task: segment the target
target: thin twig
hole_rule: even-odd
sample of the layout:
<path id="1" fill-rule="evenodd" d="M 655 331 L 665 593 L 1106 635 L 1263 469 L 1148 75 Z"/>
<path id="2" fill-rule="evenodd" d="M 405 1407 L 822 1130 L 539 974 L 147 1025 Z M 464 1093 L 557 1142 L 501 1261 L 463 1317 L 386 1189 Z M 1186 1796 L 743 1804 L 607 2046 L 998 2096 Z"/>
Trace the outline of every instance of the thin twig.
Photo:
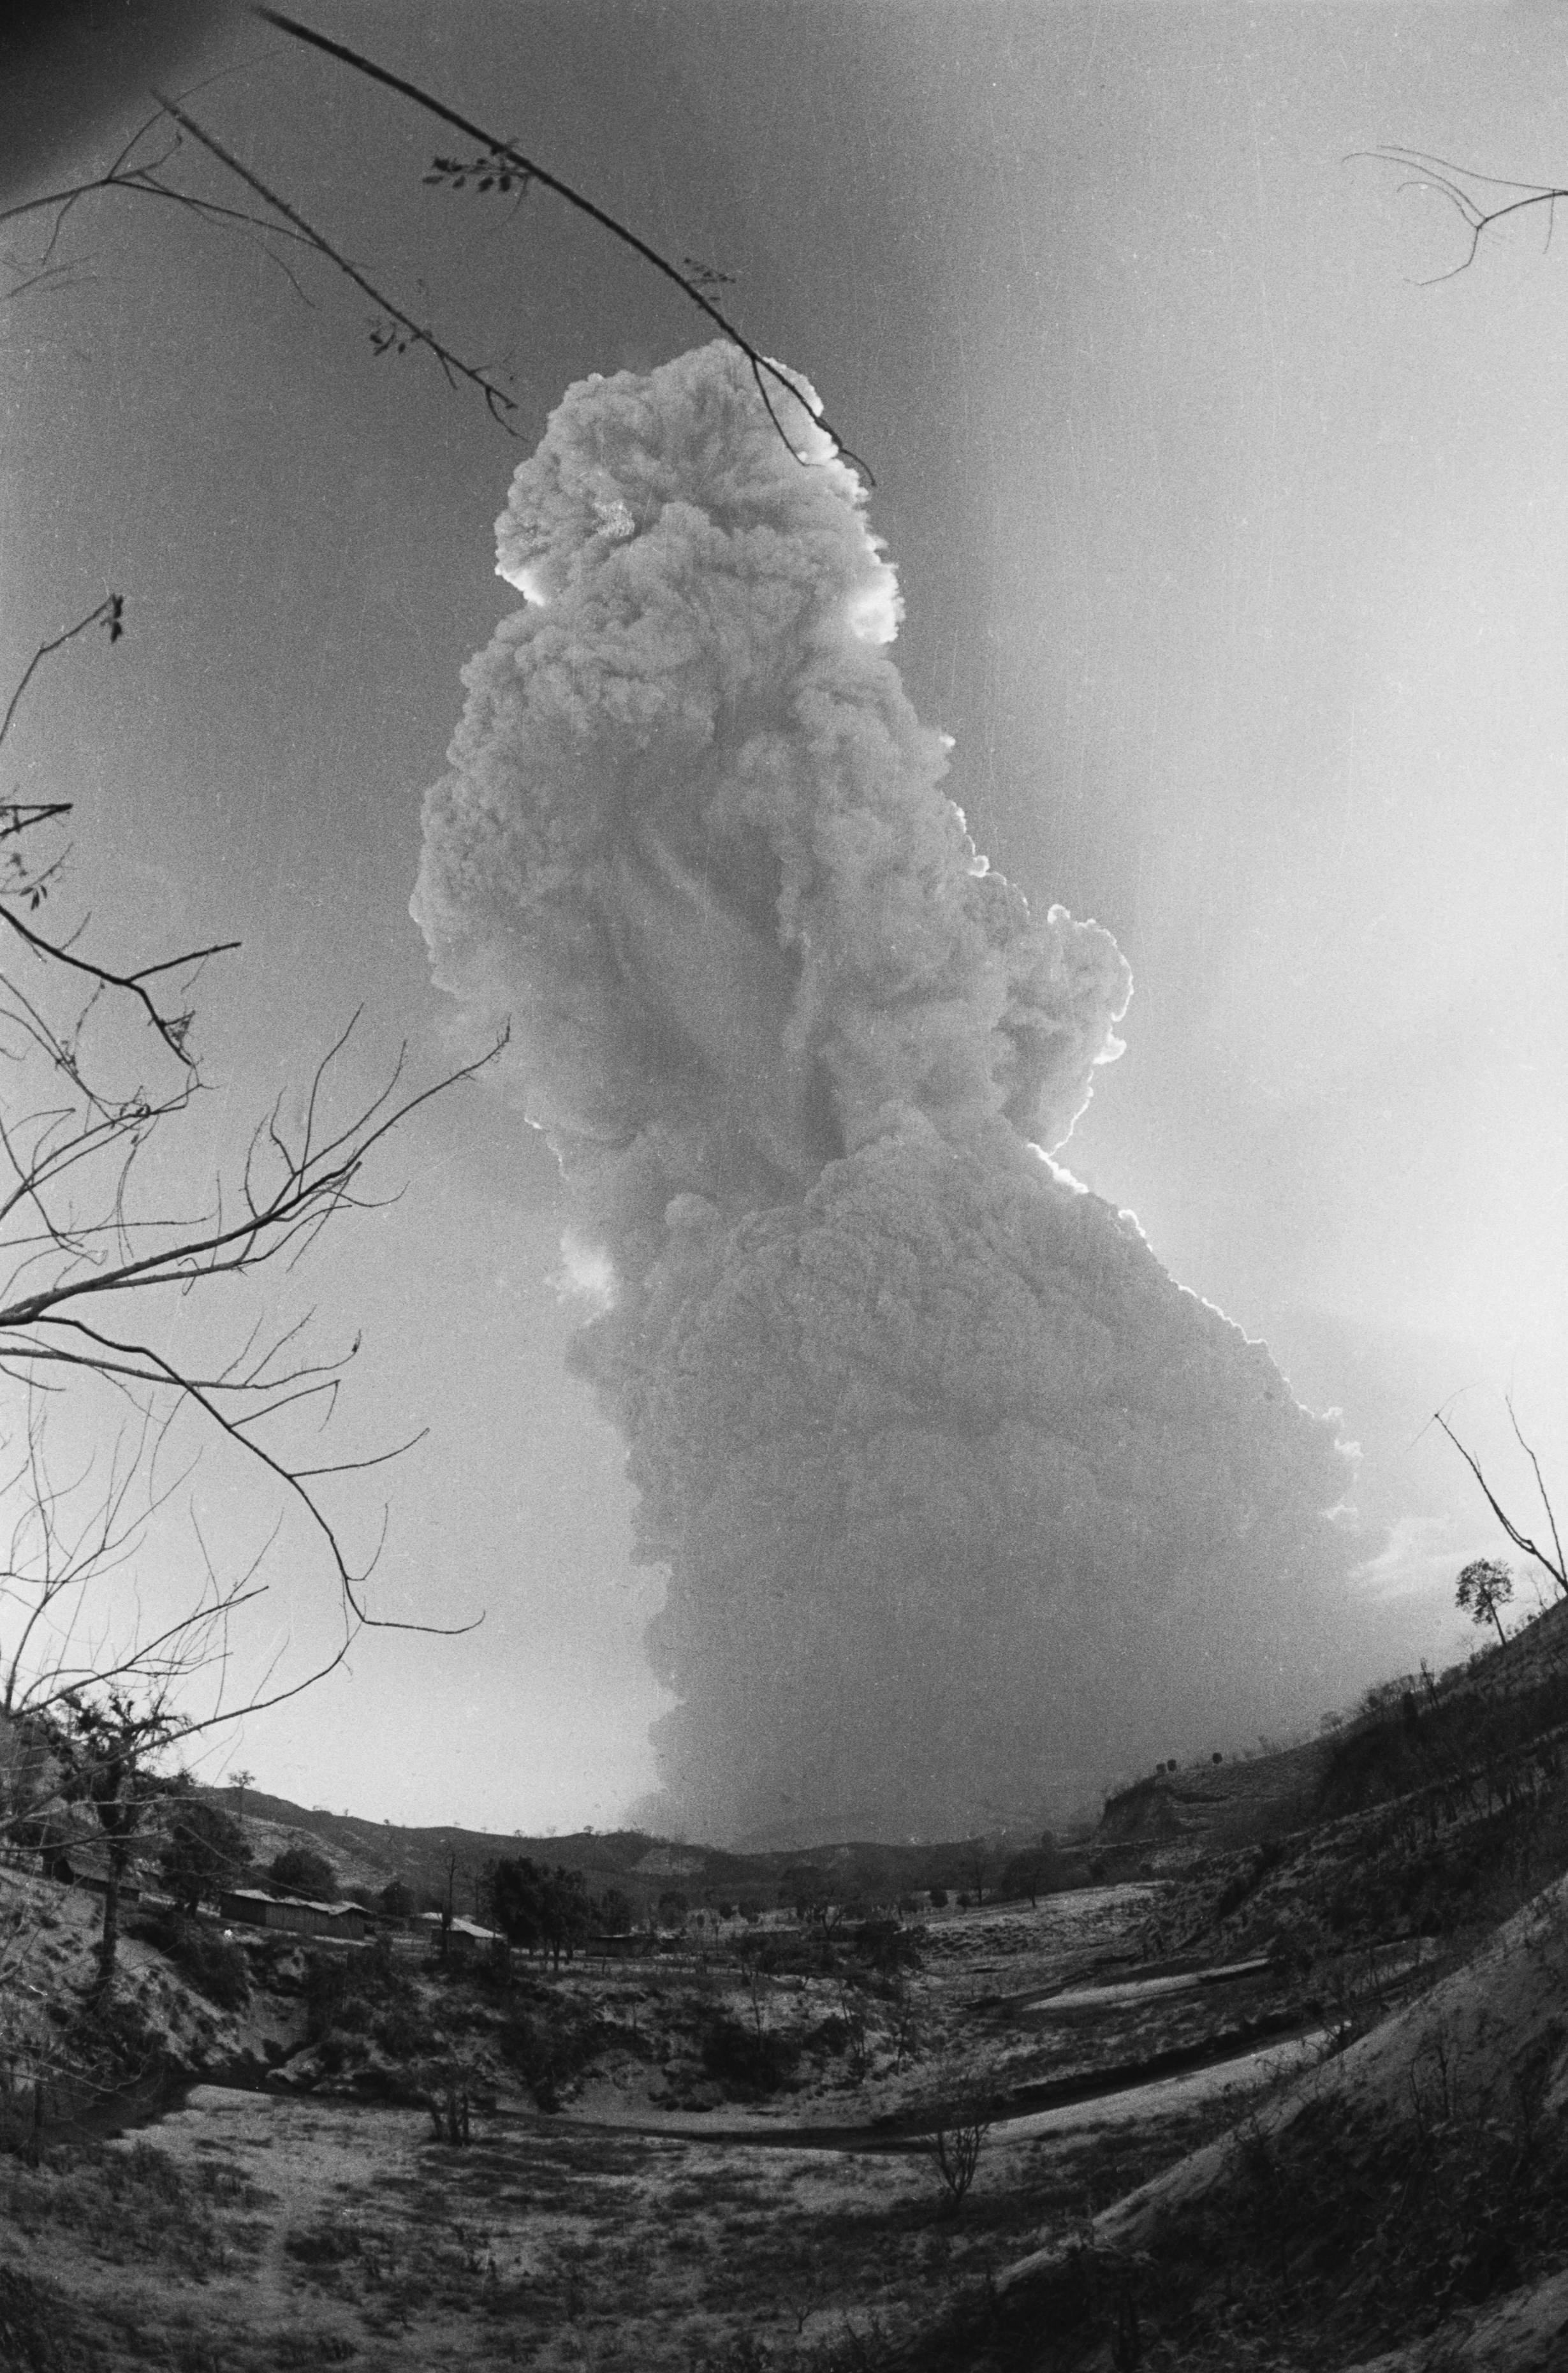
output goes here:
<path id="1" fill-rule="evenodd" d="M 266 6 L 255 6 L 252 13 L 290 37 L 318 50 L 407 99 L 429 113 L 478 142 L 488 156 L 508 160 L 517 171 L 556 193 L 678 287 L 748 359 L 763 399 L 784 443 L 798 461 L 804 461 L 781 427 L 763 382 L 763 373 L 803 406 L 806 401 L 789 374 L 761 354 L 715 305 L 698 283 L 607 211 L 506 141 L 439 101 L 417 85 L 390 72 L 352 49 Z M 813 415 L 816 426 L 829 438 L 839 458 L 854 466 L 871 485 L 876 483 L 870 469 L 819 411 Z"/>
<path id="2" fill-rule="evenodd" d="M 430 351 L 450 380 L 460 377 L 477 388 L 497 422 L 515 434 L 502 415 L 516 410 L 516 402 L 480 368 L 466 363 L 396 304 L 280 195 L 171 99 L 156 90 L 160 105 L 185 132 L 270 205 L 310 246 L 405 330 L 411 342 Z"/>
<path id="3" fill-rule="evenodd" d="M 1550 248 L 1557 204 L 1568 198 L 1568 188 L 1486 174 L 1423 152 L 1395 146 L 1373 150 L 1352 152 L 1344 161 L 1368 160 L 1414 169 L 1415 178 L 1400 186 L 1433 189 L 1451 205 L 1469 232 L 1469 249 L 1459 263 L 1444 273 L 1428 275 L 1415 284 L 1423 286 L 1436 286 L 1463 273 L 1473 264 L 1483 235 L 1498 223 L 1540 205 L 1547 209 L 1546 246 Z M 1523 193 L 1502 205 L 1482 206 L 1466 184 Z"/>
<path id="4" fill-rule="evenodd" d="M 1478 1460 L 1451 1429 L 1442 1413 L 1433 1412 L 1433 1420 L 1469 1467 L 1490 1507 L 1510 1540 L 1521 1552 L 1535 1560 L 1551 1577 L 1560 1590 L 1568 1596 L 1568 1577 L 1510 1517 L 1492 1490 Z M 1551 1512 L 1549 1501 L 1546 1507 L 1550 1519 Z"/>
<path id="5" fill-rule="evenodd" d="M 95 625 L 102 623 L 108 625 L 111 642 L 118 640 L 123 632 L 122 595 L 108 593 L 88 614 L 35 650 L 7 705 L 0 723 L 0 744 L 6 740 L 18 707 L 35 672 L 46 659 Z M 68 811 L 63 803 L 44 803 L 35 812 L 39 818 Z M 14 821 L 19 812 L 13 807 L 7 812 L 11 818 L 5 837 L 25 826 Z"/>
<path id="6" fill-rule="evenodd" d="M 165 1017 L 143 985 L 145 981 L 167 972 L 202 962 L 217 953 L 235 952 L 242 945 L 239 941 L 216 943 L 123 976 L 95 962 L 76 956 L 66 948 L 46 940 L 20 919 L 9 907 L 0 901 L 0 916 L 36 953 L 90 976 L 103 986 L 123 989 L 138 999 L 158 1036 L 185 1067 L 194 1071 L 195 1063 L 183 1043 L 189 1028 L 189 1015 Z"/>

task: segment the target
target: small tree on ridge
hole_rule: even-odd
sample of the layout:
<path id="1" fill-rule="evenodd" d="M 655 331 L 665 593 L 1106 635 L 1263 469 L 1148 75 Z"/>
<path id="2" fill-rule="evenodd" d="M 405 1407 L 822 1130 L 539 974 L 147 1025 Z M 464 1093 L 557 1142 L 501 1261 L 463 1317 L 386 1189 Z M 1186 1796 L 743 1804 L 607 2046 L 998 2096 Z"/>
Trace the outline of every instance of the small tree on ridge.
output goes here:
<path id="1" fill-rule="evenodd" d="M 1506 1639 L 1498 1610 L 1513 1598 L 1514 1578 L 1507 1564 L 1492 1558 L 1472 1561 L 1461 1571 L 1457 1586 L 1456 1605 L 1468 1613 L 1478 1627 L 1491 1620 L 1497 1631 L 1500 1644 L 1505 1644 Z"/>

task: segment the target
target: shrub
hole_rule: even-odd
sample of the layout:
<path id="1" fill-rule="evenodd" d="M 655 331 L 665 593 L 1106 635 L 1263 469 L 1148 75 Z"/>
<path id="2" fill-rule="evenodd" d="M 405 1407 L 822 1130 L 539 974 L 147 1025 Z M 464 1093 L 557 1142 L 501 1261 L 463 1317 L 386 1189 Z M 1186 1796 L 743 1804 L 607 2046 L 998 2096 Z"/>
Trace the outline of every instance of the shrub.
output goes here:
<path id="1" fill-rule="evenodd" d="M 330 2034 L 360 2035 L 372 2030 L 378 2035 L 412 1998 L 408 1981 L 398 1969 L 389 1942 L 381 1938 L 369 1950 L 351 1957 L 328 1951 L 310 1952 L 304 1958 L 302 1991 L 305 1997 L 307 2040 L 315 2044 Z"/>
<path id="2" fill-rule="evenodd" d="M 895 1921 L 865 1921 L 851 1935 L 850 1941 L 854 1955 L 882 1975 L 892 1976 L 904 1970 L 920 1966 L 924 1930 L 907 1928 Z"/>
<path id="3" fill-rule="evenodd" d="M 62 2022 L 64 2045 L 74 2072 L 93 2084 L 111 2087 L 144 2075 L 163 2062 L 164 2040 L 149 2024 L 139 2005 L 118 1989 L 88 1996 L 76 2009 L 66 2011 Z M 59 2020 L 64 2005 L 55 2005 L 51 2015 Z"/>
<path id="4" fill-rule="evenodd" d="M 44 2233 L 56 2240 L 69 2233 L 78 2250 L 119 2266 L 145 2269 L 155 2264 L 202 2282 L 222 2266 L 236 2239 L 232 2226 L 226 2229 L 215 2211 L 230 2206 L 252 2207 L 259 2197 L 242 2178 L 216 2167 L 187 2174 L 159 2147 L 138 2139 L 123 2150 L 95 2143 L 57 2145 L 44 2170 L 12 2180 L 7 2206 L 10 2219 L 26 2233 Z M 18 2339 L 0 2315 L 0 2365 L 53 2371 L 107 2362 L 99 2351 L 31 2355 L 14 2354 Z"/>
<path id="5" fill-rule="evenodd" d="M 214 1933 L 212 1929 L 173 1911 L 143 1930 L 196 1990 L 218 2008 L 240 2009 L 251 2000 L 251 1975 L 245 1954 L 239 1945 Z"/>
<path id="6" fill-rule="evenodd" d="M 370 2027 L 373 2005 L 390 1992 L 401 1996 L 402 1985 L 369 1955 L 352 1959 L 326 1951 L 306 1956 L 303 1984 L 308 2038 L 313 2042 L 331 2030 L 356 2034 L 364 2032 Z"/>
<path id="7" fill-rule="evenodd" d="M 944 2191 L 951 2212 L 956 2215 L 972 2185 L 991 2122 L 982 2111 L 977 2110 L 957 2122 L 942 2125 L 919 2139 L 919 2147 L 930 2162 Z"/>
<path id="8" fill-rule="evenodd" d="M 598 2021 L 591 2013 L 575 2012 L 569 2005 L 551 2004 L 549 2011 L 516 2008 L 499 2031 L 497 2041 L 502 2052 L 530 2087 L 540 2109 L 549 2112 L 559 2107 L 561 2088 L 592 2060 L 604 2039 Z"/>
<path id="9" fill-rule="evenodd" d="M 285 2237 L 284 2247 L 288 2255 L 308 2266 L 334 2266 L 360 2254 L 361 2236 L 357 2227 L 341 2218 L 328 2220 L 314 2229 L 293 2229 Z"/>
<path id="10" fill-rule="evenodd" d="M 749 2094 L 768 2094 L 783 2089 L 792 2075 L 801 2055 L 798 2040 L 767 2027 L 760 2029 L 720 2011 L 712 2019 L 703 2039 L 701 2056 L 704 2067 L 725 2087 Z"/>
<path id="11" fill-rule="evenodd" d="M 1269 1841 L 1255 1851 L 1248 1860 L 1234 1872 L 1222 1888 L 1214 1901 L 1210 1917 L 1215 1924 L 1227 1918 L 1247 1900 L 1284 1859 L 1285 1848 L 1281 1841 Z"/>
<path id="12" fill-rule="evenodd" d="M 280 1851 L 268 1866 L 268 1878 L 275 1892 L 324 1901 L 336 1900 L 338 1892 L 336 1876 L 328 1859 L 310 1849 L 298 1846 Z"/>
<path id="13" fill-rule="evenodd" d="M 435 2040 L 435 2030 L 431 2020 L 409 2003 L 398 2003 L 381 2016 L 371 2030 L 375 2040 L 391 2057 L 406 2061 L 427 2054 Z"/>

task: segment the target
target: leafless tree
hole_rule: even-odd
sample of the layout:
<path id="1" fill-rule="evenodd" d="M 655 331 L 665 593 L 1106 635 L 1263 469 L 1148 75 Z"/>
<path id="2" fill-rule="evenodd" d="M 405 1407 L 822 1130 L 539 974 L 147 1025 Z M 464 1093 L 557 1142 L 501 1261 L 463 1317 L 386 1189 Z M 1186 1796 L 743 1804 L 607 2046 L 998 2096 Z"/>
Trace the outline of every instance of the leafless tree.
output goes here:
<path id="1" fill-rule="evenodd" d="M 1545 1515 L 1550 1546 L 1548 1549 L 1524 1531 L 1500 1502 L 1478 1459 L 1458 1437 L 1441 1411 L 1435 1412 L 1433 1420 L 1469 1468 L 1487 1502 L 1511 1543 L 1522 1554 L 1533 1561 L 1550 1579 L 1560 1595 L 1568 1596 L 1568 1568 L 1555 1515 L 1545 1484 L 1539 1458 L 1519 1426 L 1511 1396 L 1504 1398 L 1514 1435 L 1529 1463 Z"/>
<path id="2" fill-rule="evenodd" d="M 435 2141 L 457 2147 L 467 2145 L 471 2139 L 472 2110 L 477 2073 L 471 2054 L 458 2052 L 425 2065 L 418 2074 L 425 2102 L 431 2118 Z"/>
<path id="3" fill-rule="evenodd" d="M 977 1836 L 965 1841 L 962 1851 L 962 1867 L 968 1883 L 968 1888 L 977 1906 L 984 1906 L 986 1886 L 993 1876 L 997 1861 L 996 1841 L 983 1836 Z"/>
<path id="4" fill-rule="evenodd" d="M 974 2181 L 991 2122 L 988 2113 L 977 2108 L 947 2120 L 919 2139 L 918 2147 L 930 2162 L 943 2188 L 954 2214 L 957 2214 Z"/>
<path id="5" fill-rule="evenodd" d="M 224 1281 L 291 1268 L 326 1225 L 369 1203 L 366 1167 L 400 1122 L 481 1065 L 407 1093 L 401 1058 L 380 1093 L 334 1116 L 334 1081 L 347 1031 L 309 1078 L 294 1121 L 280 1100 L 257 1126 L 235 1175 L 181 1203 L 162 1153 L 204 1085 L 193 1038 L 199 973 L 229 941 L 116 967 L 96 953 L 86 921 L 64 919 L 71 800 L 0 801 L 0 1852 L 54 1849 L 59 1870 L 89 1841 L 104 1864 L 95 1997 L 107 1998 L 115 1974 L 121 1894 L 156 1803 L 170 1788 L 169 1757 L 196 1732 L 298 1693 L 337 1666 L 363 1628 L 449 1630 L 377 1618 L 364 1595 L 374 1555 L 351 1562 L 322 1492 L 329 1480 L 395 1457 L 308 1462 L 292 1450 L 291 1417 L 330 1418 L 353 1354 L 311 1356 L 299 1321 L 251 1325 L 207 1366 L 182 1353 L 173 1319 Z M 10 2125 L 29 2094 L 37 2130 L 51 2086 L 95 2089 L 126 2075 L 114 2036 L 58 2029 L 40 1946 L 40 1881 L 11 1884 L 0 1911 L 0 2079 Z M 135 1564 L 201 1454 L 205 1436 L 240 1456 L 275 1495 L 274 1532 L 240 1572 L 219 1575 L 191 1517 L 200 1556 L 192 1592 L 150 1626 L 141 1619 Z M 292 1509 L 342 1616 L 337 1644 L 302 1677 L 269 1671 L 226 1704 L 233 1619 L 265 1588 L 263 1562 Z M 37 649 L 0 716 L 2 754 L 39 672 L 64 646 L 97 629 L 122 639 L 123 605 L 113 593 Z M 48 1424 L 96 1392 L 118 1421 L 74 1428 L 108 1445 L 52 1458 Z M 216 1684 L 208 1710 L 191 1711 L 189 1686 L 204 1674 Z"/>
<path id="6" fill-rule="evenodd" d="M 149 1525 L 185 1480 L 204 1433 L 238 1451 L 306 1527 L 337 1596 L 343 1620 L 336 1650 L 305 1679 L 271 1677 L 229 1713 L 279 1701 L 337 1665 L 372 1614 L 363 1591 L 373 1559 L 352 1564 L 322 1493 L 327 1479 L 397 1455 L 308 1463 L 289 1448 L 288 1419 L 329 1417 L 353 1355 L 315 1357 L 303 1348 L 302 1322 L 251 1329 L 208 1367 L 191 1364 L 170 1323 L 193 1292 L 294 1263 L 331 1222 L 370 1204 L 366 1168 L 385 1140 L 419 1106 L 480 1069 L 488 1057 L 415 1093 L 404 1092 L 402 1058 L 381 1091 L 344 1117 L 333 1111 L 334 1078 L 353 1024 L 312 1072 L 293 1123 L 280 1100 L 256 1127 L 236 1176 L 171 1212 L 166 1169 L 144 1192 L 147 1156 L 203 1090 L 193 1035 L 200 968 L 234 943 L 218 941 L 118 969 L 91 952 L 83 923 L 56 925 L 69 850 L 59 838 L 73 804 L 63 799 L 0 805 L 0 1385 L 12 1388 L 9 1414 L 0 1401 L 0 1500 L 9 1522 L 0 1539 L 0 1713 L 36 1718 L 94 1689 L 162 1709 L 177 1678 L 225 1666 L 232 1617 L 262 1591 L 261 1558 L 220 1579 L 203 1552 L 205 1583 L 174 1619 L 145 1631 L 122 1589 Z M 47 1456 L 46 1424 L 64 1396 L 88 1385 L 107 1391 L 123 1418 L 106 1457 L 63 1477 Z M 113 594 L 39 648 L 0 719 L 1 751 L 39 668 L 66 643 L 99 627 L 118 642 L 124 624 Z M 177 1459 L 170 1434 L 180 1418 L 189 1449 Z"/>
<path id="7" fill-rule="evenodd" d="M 333 1568 L 345 1614 L 338 1662 L 369 1613 L 318 1488 L 343 1466 L 306 1467 L 278 1448 L 277 1420 L 335 1397 L 343 1362 L 302 1359 L 292 1329 L 244 1343 L 207 1373 L 193 1373 L 138 1315 L 200 1284 L 296 1258 L 327 1221 L 361 1203 L 362 1170 L 384 1137 L 451 1080 L 404 1096 L 400 1064 L 380 1095 L 343 1120 L 328 1118 L 352 1023 L 308 1083 L 302 1123 L 289 1127 L 281 1102 L 258 1126 L 240 1175 L 205 1210 L 161 1219 L 135 1201 L 138 1162 L 202 1087 L 192 1039 L 199 970 L 235 943 L 219 941 L 117 971 L 82 947 L 80 933 L 48 929 L 67 852 L 58 842 L 73 804 L 62 800 L 0 804 L 0 1053 L 13 1090 L 42 1075 L 42 1093 L 7 1096 L 0 1136 L 0 1372 L 27 1392 L 6 1444 L 13 1463 L 11 1558 L 0 1577 L 0 1708 L 37 1712 L 92 1681 L 160 1690 L 199 1655 L 224 1669 L 225 1623 L 260 1590 L 256 1570 L 210 1579 L 201 1605 L 162 1633 L 118 1635 L 82 1618 L 129 1569 L 149 1522 L 185 1479 L 169 1436 L 175 1418 L 191 1412 L 273 1476 L 284 1503 L 304 1517 Z M 164 206 L 258 242 L 297 287 L 301 266 L 324 263 L 370 302 L 376 352 L 428 354 L 453 385 L 471 385 L 507 428 L 516 403 L 490 366 L 458 352 L 198 120 L 181 99 L 155 93 L 158 107 L 103 171 L 27 199 L 0 213 L 0 227 L 42 223 L 42 251 L 8 268 L 12 296 L 69 282 L 60 243 L 82 206 L 103 196 Z M 719 309 L 713 294 L 734 275 L 693 256 L 679 266 L 536 159 L 365 56 L 274 10 L 255 11 L 280 33 L 411 103 L 475 145 L 473 158 L 435 157 L 426 181 L 448 190 L 521 201 L 535 190 L 565 202 L 675 286 L 748 358 L 761 398 L 788 443 L 773 396 L 799 390 Z M 88 1374 L 123 1395 L 132 1418 L 105 1474 L 59 1479 L 45 1453 L 50 1398 L 71 1375 Z M 112 594 L 39 647 L 0 719 L 2 748 L 37 671 L 64 645 L 100 627 L 116 643 L 124 632 L 122 599 Z M 102 1057 L 128 1058 L 127 1020 L 139 1022 L 156 1060 L 115 1082 Z M 857 458 L 821 415 L 818 425 L 848 462 Z"/>

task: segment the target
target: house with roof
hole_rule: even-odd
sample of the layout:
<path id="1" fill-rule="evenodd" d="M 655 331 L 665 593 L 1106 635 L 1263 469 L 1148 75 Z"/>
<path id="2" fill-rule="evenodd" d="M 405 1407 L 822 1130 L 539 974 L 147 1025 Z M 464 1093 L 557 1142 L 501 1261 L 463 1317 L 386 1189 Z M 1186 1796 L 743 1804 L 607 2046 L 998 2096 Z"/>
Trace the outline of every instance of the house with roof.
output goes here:
<path id="1" fill-rule="evenodd" d="M 228 1923 L 276 1931 L 351 1940 L 363 1939 L 369 1920 L 362 1907 L 351 1902 L 329 1903 L 287 1896 L 275 1896 L 255 1888 L 225 1889 L 220 1899 L 220 1913 Z"/>
<path id="2" fill-rule="evenodd" d="M 507 1941 L 502 1933 L 463 1916 L 453 1916 L 450 1922 L 448 1951 L 462 1956 L 505 1948 Z M 439 1950 L 443 1916 L 438 1910 L 418 1914 L 414 1923 L 415 1929 L 427 1939 L 433 1949 Z"/>

